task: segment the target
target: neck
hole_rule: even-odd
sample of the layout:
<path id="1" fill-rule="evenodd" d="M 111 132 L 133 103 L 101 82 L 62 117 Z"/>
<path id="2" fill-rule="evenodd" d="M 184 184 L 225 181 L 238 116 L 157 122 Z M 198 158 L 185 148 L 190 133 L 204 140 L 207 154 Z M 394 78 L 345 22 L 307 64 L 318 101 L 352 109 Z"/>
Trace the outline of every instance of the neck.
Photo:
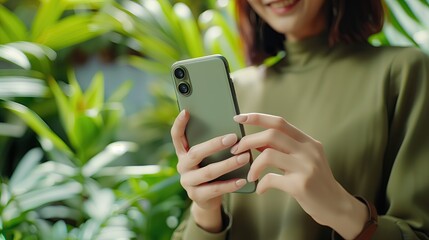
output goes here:
<path id="1" fill-rule="evenodd" d="M 305 32 L 295 33 L 286 33 L 285 36 L 287 40 L 287 41 L 294 42 L 298 42 L 303 40 L 309 38 L 319 35 L 326 29 L 325 26 L 316 27 L 315 25 L 315 28 Z"/>

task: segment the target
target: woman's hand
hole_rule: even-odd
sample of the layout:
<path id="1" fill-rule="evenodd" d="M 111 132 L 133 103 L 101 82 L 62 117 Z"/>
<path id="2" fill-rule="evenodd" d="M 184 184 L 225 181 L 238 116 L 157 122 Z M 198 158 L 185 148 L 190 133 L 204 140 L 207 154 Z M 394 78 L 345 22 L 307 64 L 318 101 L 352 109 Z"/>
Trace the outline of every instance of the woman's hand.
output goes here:
<path id="1" fill-rule="evenodd" d="M 325 156 L 322 144 L 296 128 L 280 117 L 263 114 L 252 113 L 239 115 L 234 118 L 235 122 L 262 127 L 263 131 L 245 136 L 230 150 L 234 155 L 252 149 L 258 149 L 261 153 L 254 161 L 248 174 L 248 181 L 254 181 L 261 177 L 256 191 L 260 195 L 269 189 L 274 188 L 289 193 L 312 218 L 320 224 L 330 226 L 345 238 L 354 238 L 361 230 L 367 218 L 367 210 L 364 204 L 351 195 L 335 180 Z M 269 167 L 273 167 L 280 170 L 281 174 L 271 173 L 262 176 L 263 171 Z"/>
<path id="2" fill-rule="evenodd" d="M 190 117 L 188 112 L 182 111 L 176 119 L 171 129 L 171 134 L 176 153 L 179 159 L 177 166 L 177 170 L 181 176 L 180 183 L 186 191 L 189 197 L 193 202 L 191 209 L 191 213 L 199 226 L 208 231 L 213 232 L 219 232 L 222 228 L 221 212 L 222 196 L 226 193 L 234 192 L 244 186 L 248 182 L 244 179 L 234 179 L 226 181 L 212 181 L 219 177 L 244 165 L 249 162 L 250 155 L 247 153 L 237 155 L 223 161 L 217 162 L 200 168 L 199 165 L 203 159 L 221 150 L 229 148 L 237 142 L 237 136 L 234 134 L 229 134 L 212 139 L 189 148 L 185 133 L 185 129 Z"/>

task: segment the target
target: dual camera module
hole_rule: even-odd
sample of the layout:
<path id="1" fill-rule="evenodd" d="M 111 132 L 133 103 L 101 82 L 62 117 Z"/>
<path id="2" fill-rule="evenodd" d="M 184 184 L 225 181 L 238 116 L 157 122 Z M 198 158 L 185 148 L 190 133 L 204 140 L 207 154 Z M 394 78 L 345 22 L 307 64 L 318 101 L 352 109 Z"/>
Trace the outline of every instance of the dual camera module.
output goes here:
<path id="1" fill-rule="evenodd" d="M 191 88 L 189 83 L 186 77 L 186 71 L 184 68 L 180 67 L 179 67 L 174 70 L 174 77 L 178 80 L 178 84 L 177 87 L 179 92 L 184 95 L 189 95 L 191 91 Z"/>

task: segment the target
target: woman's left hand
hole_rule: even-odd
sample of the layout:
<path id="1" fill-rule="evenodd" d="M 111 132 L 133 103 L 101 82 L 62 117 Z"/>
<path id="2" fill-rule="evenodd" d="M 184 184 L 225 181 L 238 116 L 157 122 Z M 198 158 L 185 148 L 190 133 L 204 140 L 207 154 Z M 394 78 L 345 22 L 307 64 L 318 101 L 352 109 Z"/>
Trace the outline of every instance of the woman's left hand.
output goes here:
<path id="1" fill-rule="evenodd" d="M 256 192 L 261 194 L 268 190 L 273 188 L 289 193 L 312 218 L 320 224 L 332 227 L 344 237 L 348 236 L 353 237 L 359 233 L 367 218 L 366 206 L 345 190 L 336 180 L 333 175 L 325 155 L 322 144 L 287 122 L 283 118 L 271 115 L 255 113 L 243 114 L 234 117 L 235 121 L 242 124 L 258 126 L 265 130 L 244 137 L 230 150 L 235 155 L 250 149 L 256 149 L 262 153 L 253 162 L 248 175 L 248 181 L 255 181 L 260 178 Z M 263 172 L 270 167 L 278 168 L 281 173 L 268 173 L 262 176 Z M 350 234 L 346 233 L 341 234 L 344 223 L 349 225 L 352 229 Z M 354 219 L 348 219 L 352 213 L 357 215 L 352 215 Z"/>

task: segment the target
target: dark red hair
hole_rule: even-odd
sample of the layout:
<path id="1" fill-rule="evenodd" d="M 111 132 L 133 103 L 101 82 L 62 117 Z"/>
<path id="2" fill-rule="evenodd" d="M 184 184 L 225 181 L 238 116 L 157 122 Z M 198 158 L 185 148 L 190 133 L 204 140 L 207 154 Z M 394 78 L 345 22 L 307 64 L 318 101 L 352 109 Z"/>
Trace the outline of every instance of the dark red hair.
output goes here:
<path id="1" fill-rule="evenodd" d="M 367 41 L 369 36 L 381 31 L 384 21 L 384 9 L 381 0 L 327 0 L 328 16 L 329 42 L 331 46 L 339 42 L 350 43 Z M 280 51 L 284 49 L 284 44 L 285 38 L 284 34 L 279 33 L 274 30 L 259 17 L 249 4 L 247 0 L 236 0 L 238 26 L 248 63 L 252 65 L 261 64 L 265 58 L 276 55 Z"/>

